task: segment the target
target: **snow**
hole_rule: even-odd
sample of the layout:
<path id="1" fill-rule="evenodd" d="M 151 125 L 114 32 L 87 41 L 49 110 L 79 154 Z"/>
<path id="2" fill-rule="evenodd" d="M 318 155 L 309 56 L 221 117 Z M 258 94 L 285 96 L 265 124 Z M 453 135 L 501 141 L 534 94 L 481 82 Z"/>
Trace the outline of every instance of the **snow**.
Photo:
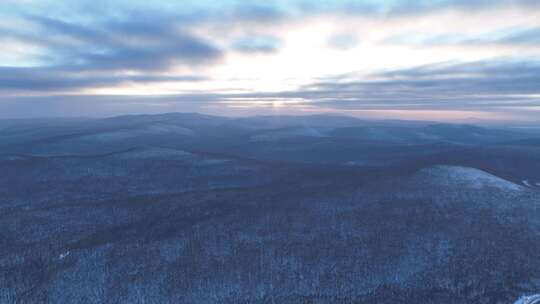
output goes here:
<path id="1" fill-rule="evenodd" d="M 108 141 L 123 140 L 133 138 L 140 136 L 146 136 L 160 134 L 173 134 L 185 136 L 195 136 L 195 131 L 182 127 L 173 125 L 161 124 L 155 124 L 143 128 L 137 129 L 131 129 L 119 130 L 111 131 L 88 135 L 81 137 L 84 139 L 102 141 Z"/>
<path id="2" fill-rule="evenodd" d="M 522 182 L 525 186 L 530 187 L 531 187 L 531 185 L 528 180 L 523 180 Z"/>
<path id="3" fill-rule="evenodd" d="M 522 297 L 513 304 L 540 304 L 540 294 L 536 294 L 534 295 L 528 296 L 524 296 Z"/>
<path id="4" fill-rule="evenodd" d="M 310 137 L 325 137 L 326 135 L 320 130 L 313 128 L 303 127 L 299 128 L 280 130 L 274 130 L 267 132 L 263 134 L 259 134 L 251 137 L 251 141 L 271 141 L 283 139 L 291 137 L 303 136 Z"/>
<path id="5" fill-rule="evenodd" d="M 9 161 L 13 161 L 24 160 L 25 158 L 21 156 L 8 156 L 4 158 L 4 160 Z"/>
<path id="6" fill-rule="evenodd" d="M 150 133 L 175 133 L 181 135 L 190 136 L 194 136 L 196 135 L 194 131 L 190 129 L 183 127 L 179 126 L 160 123 L 161 124 L 155 124 L 146 128 L 145 132 L 146 131 Z"/>
<path id="7" fill-rule="evenodd" d="M 205 160 L 201 160 L 200 163 L 206 165 L 215 165 L 227 163 L 232 161 L 231 160 L 225 159 L 207 159 Z"/>
<path id="8" fill-rule="evenodd" d="M 356 161 L 349 161 L 344 164 L 347 166 L 366 166 L 370 164 L 368 162 Z"/>
<path id="9" fill-rule="evenodd" d="M 453 166 L 437 166 L 432 168 L 421 170 L 421 173 L 424 173 L 432 182 L 436 182 L 445 186 L 457 186 L 472 189 L 482 189 L 488 187 L 503 189 L 507 190 L 518 191 L 523 189 L 521 186 L 488 173 L 484 171 L 472 168 Z"/>
<path id="10" fill-rule="evenodd" d="M 172 149 L 162 148 L 145 148 L 143 149 L 139 149 L 120 154 L 119 157 L 126 159 L 149 158 L 162 158 L 166 157 L 170 159 L 173 158 L 180 158 L 182 159 L 192 157 L 195 155 L 185 151 Z"/>
<path id="11" fill-rule="evenodd" d="M 66 257 L 70 255 L 70 251 L 66 251 L 68 252 L 61 253 L 59 256 L 59 259 L 62 260 L 66 258 Z"/>

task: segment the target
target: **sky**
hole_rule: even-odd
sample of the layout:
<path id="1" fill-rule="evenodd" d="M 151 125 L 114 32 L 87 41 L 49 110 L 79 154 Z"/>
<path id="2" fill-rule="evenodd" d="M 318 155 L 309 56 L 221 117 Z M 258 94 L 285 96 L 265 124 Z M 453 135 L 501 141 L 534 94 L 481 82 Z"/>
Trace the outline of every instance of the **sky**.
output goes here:
<path id="1" fill-rule="evenodd" d="M 278 1 L 201 0 L 195 1 L 143 0 L 0 0 L 0 118 L 79 116 L 108 116 L 140 113 L 195 112 L 232 116 L 286 114 L 294 115 L 327 113 L 379 119 L 417 119 L 455 121 L 540 121 L 540 0 L 344 0 L 326 1 L 288 0 Z"/>

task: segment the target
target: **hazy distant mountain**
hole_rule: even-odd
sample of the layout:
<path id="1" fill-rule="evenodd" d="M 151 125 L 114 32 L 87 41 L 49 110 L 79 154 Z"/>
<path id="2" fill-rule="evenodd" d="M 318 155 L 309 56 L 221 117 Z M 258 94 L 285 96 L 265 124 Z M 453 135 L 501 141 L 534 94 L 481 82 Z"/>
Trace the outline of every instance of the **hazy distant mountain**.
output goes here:
<path id="1" fill-rule="evenodd" d="M 459 144 L 477 144 L 496 143 L 502 141 L 508 141 L 525 138 L 528 136 L 514 131 L 482 128 L 470 125 L 430 124 L 431 125 L 409 127 L 397 126 L 374 126 L 355 128 L 341 128 L 334 131 L 333 135 L 346 138 L 401 143 L 414 143 L 445 142 Z"/>

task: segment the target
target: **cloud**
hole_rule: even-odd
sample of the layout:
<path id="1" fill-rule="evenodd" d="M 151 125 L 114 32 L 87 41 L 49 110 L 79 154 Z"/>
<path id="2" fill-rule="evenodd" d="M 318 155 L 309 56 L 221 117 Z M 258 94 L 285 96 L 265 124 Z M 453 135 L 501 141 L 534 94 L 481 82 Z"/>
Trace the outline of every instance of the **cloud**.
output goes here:
<path id="1" fill-rule="evenodd" d="M 142 96 L 134 95 L 76 95 L 34 96 L 10 96 L 4 97 L 0 103 L 0 119 L 9 118 L 44 117 L 105 116 L 111 116 L 123 114 L 128 114 L 178 112 L 184 112 L 189 111 L 196 112 L 200 112 L 204 111 L 206 106 L 217 101 L 218 97 L 212 94 L 201 94 L 163 95 Z"/>
<path id="2" fill-rule="evenodd" d="M 297 14 L 288 14 L 290 16 L 322 14 L 328 13 L 364 17 L 379 17 L 383 16 L 388 17 L 411 16 L 428 14 L 445 10 L 458 10 L 466 12 L 487 10 L 504 7 L 532 8 L 536 8 L 540 7 L 540 3 L 536 0 L 436 0 L 417 0 L 413 1 L 407 0 L 349 0 L 327 1 L 306 1 L 298 0 L 296 1 L 287 1 L 288 5 L 288 12 L 294 12 Z"/>
<path id="3" fill-rule="evenodd" d="M 171 19 L 165 19 L 142 17 L 138 18 L 134 17 L 128 20 L 102 22 L 97 24 L 88 25 L 45 17 L 35 16 L 28 16 L 27 20 L 38 26 L 40 31 L 33 33 L 13 31 L 11 36 L 32 43 L 37 43 L 46 49 L 48 56 L 53 58 L 54 63 L 74 66 L 87 70 L 164 70 L 175 65 L 185 65 L 194 66 L 214 63 L 222 57 L 222 51 L 211 43 L 190 33 L 182 31 Z"/>
<path id="4" fill-rule="evenodd" d="M 532 29 L 527 29 L 514 32 L 503 36 L 495 40 L 496 43 L 515 44 L 523 44 L 540 45 L 540 28 L 530 28 Z"/>
<path id="5" fill-rule="evenodd" d="M 76 68 L 42 67 L 32 67 L 28 68 L 20 67 L 0 67 L 0 92 L 6 92 L 10 93 L 19 92 L 32 92 L 53 93 L 59 91 L 76 91 L 82 89 L 101 87 L 109 87 L 127 83 L 137 83 L 141 84 L 148 83 L 175 82 L 195 82 L 208 80 L 203 76 L 185 75 L 181 76 L 153 75 L 146 74 L 142 75 L 110 75 L 110 73 L 96 73 L 82 72 Z"/>
<path id="6" fill-rule="evenodd" d="M 265 35 L 255 35 L 241 38 L 233 42 L 232 48 L 237 51 L 245 53 L 276 53 L 279 49 L 283 43 L 283 41 L 277 37 Z"/>
<path id="7" fill-rule="evenodd" d="M 39 45 L 42 65 L 25 67 L 0 66 L 0 91 L 9 93 L 40 92 L 53 95 L 57 91 L 72 91 L 100 87 L 111 87 L 128 83 L 191 82 L 207 80 L 200 70 L 196 75 L 179 75 L 168 71 L 181 65 L 192 69 L 213 64 L 219 61 L 223 55 L 223 51 L 204 39 L 183 30 L 177 21 L 170 18 L 147 15 L 142 16 L 130 15 L 129 18 L 109 19 L 102 21 L 78 22 L 33 15 L 26 15 L 24 19 L 31 26 L 24 28 L 0 31 L 10 39 L 23 42 L 29 45 Z"/>
<path id="8" fill-rule="evenodd" d="M 355 34 L 341 33 L 343 34 L 337 34 L 330 37 L 327 41 L 327 45 L 331 47 L 332 48 L 344 50 L 348 50 L 353 48 L 357 46 L 359 43 L 359 41 Z"/>
<path id="9" fill-rule="evenodd" d="M 409 108 L 413 107 L 438 108 L 442 106 L 446 108 L 482 108 L 487 109 L 494 106 L 517 106 L 537 103 L 540 92 L 540 62 L 532 61 L 493 60 L 464 63 L 448 63 L 429 65 L 406 69 L 388 71 L 371 75 L 372 80 L 336 80 L 309 84 L 304 87 L 303 95 L 316 101 L 341 100 L 345 103 L 356 104 L 360 108 L 367 104 L 376 106 L 389 107 Z"/>
<path id="10" fill-rule="evenodd" d="M 258 104 L 271 104 L 276 100 L 296 107 L 308 106 L 314 108 L 339 110 L 428 111 L 476 111 L 507 114 L 518 113 L 524 117 L 533 117 L 529 109 L 540 105 L 540 61 L 518 61 L 506 59 L 497 60 L 462 63 L 449 62 L 388 71 L 372 74 L 368 80 L 362 78 L 356 79 L 350 74 L 328 78 L 324 81 L 317 81 L 293 90 L 272 92 L 228 93 L 218 90 L 212 90 L 202 93 L 178 94 L 162 96 L 90 96 L 16 97 L 4 98 L 4 105 L 21 101 L 17 108 L 22 109 L 26 105 L 42 102 L 46 104 L 52 100 L 58 105 L 68 103 L 73 100 L 78 103 L 89 102 L 98 102 L 105 108 L 125 110 L 136 103 L 133 109 L 153 111 L 182 109 L 187 102 L 191 110 L 203 110 L 212 105 L 223 107 L 229 104 L 242 105 L 248 108 Z M 27 86 L 34 87 L 75 87 L 108 83 L 114 80 L 87 78 L 88 83 L 79 83 L 75 80 L 58 80 L 47 82 L 44 76 L 50 73 L 43 70 L 43 79 L 30 79 L 29 82 L 20 81 L 10 82 L 6 74 L 14 75 L 18 71 L 2 71 L 0 82 L 12 89 L 19 85 L 25 90 Z M 131 79 L 118 78 L 114 81 L 159 81 L 168 80 L 158 77 L 143 77 Z M 186 82 L 198 80 L 186 78 Z M 32 70 L 32 75 L 39 75 Z"/>
<path id="11" fill-rule="evenodd" d="M 286 16 L 286 12 L 279 7 L 268 5 L 255 4 L 247 2 L 243 2 L 242 4 L 233 6 L 233 9 L 229 13 L 229 18 L 239 20 L 261 22 L 273 22 L 281 19 Z"/>
<path id="12" fill-rule="evenodd" d="M 424 33 L 408 33 L 390 37 L 385 40 L 386 43 L 394 44 L 434 46 L 449 45 L 474 46 L 489 46 L 493 45 L 514 46 L 518 47 L 525 46 L 536 46 L 540 45 L 540 27 L 533 27 L 531 28 L 522 28 L 518 29 L 514 28 L 478 34 L 456 33 L 448 33 L 435 35 Z"/>
<path id="13" fill-rule="evenodd" d="M 212 99 L 228 102 L 249 104 L 255 102 L 282 100 L 285 104 L 294 100 L 294 105 L 306 105 L 330 109 L 365 110 L 389 110 L 404 111 L 413 110 L 480 111 L 505 113 L 540 105 L 540 61 L 517 61 L 506 59 L 461 63 L 445 63 L 428 65 L 405 69 L 394 70 L 373 74 L 367 79 L 360 77 L 355 80 L 351 74 L 328 78 L 324 81 L 316 81 L 294 90 L 275 92 L 262 92 L 235 94 L 219 94 Z"/>
<path id="14" fill-rule="evenodd" d="M 489 10 L 494 8 L 507 7 L 535 8 L 540 7 L 540 3 L 535 0 L 441 0 L 437 1 L 429 0 L 420 0 L 416 1 L 394 1 L 385 12 L 389 15 L 410 15 L 423 14 L 438 11 L 452 9 L 452 10 L 471 11 Z"/>
<path id="15" fill-rule="evenodd" d="M 465 37 L 458 40 L 454 42 L 458 44 L 481 45 L 491 45 L 495 44 L 504 45 L 517 45 L 522 46 L 527 45 L 536 46 L 540 45 L 540 27 L 535 28 L 521 29 L 515 29 L 499 32 L 495 32 L 484 35 L 472 36 Z M 445 43 L 442 40 L 441 43 Z"/>
<path id="16" fill-rule="evenodd" d="M 274 100 L 327 109 L 386 109 L 395 110 L 428 109 L 501 111 L 512 107 L 525 108 L 538 102 L 539 65 L 537 47 L 540 42 L 540 23 L 533 18 L 540 2 L 535 0 L 465 0 L 411 1 L 339 0 L 333 1 L 281 0 L 250 2 L 237 0 L 209 1 L 81 0 L 77 1 L 27 0 L 24 6 L 6 0 L 10 9 L 0 12 L 0 40 L 9 54 L 2 59 L 0 69 L 0 98 L 12 102 L 34 96 L 32 103 L 51 102 L 50 95 L 58 99 L 55 105 L 68 104 L 70 99 L 92 103 L 96 96 L 83 97 L 83 92 L 124 93 L 128 95 L 97 98 L 103 106 L 110 101 L 116 109 L 121 102 L 152 105 L 190 102 L 199 106 L 237 104 L 251 105 Z M 183 90 L 188 93 L 155 98 L 129 95 L 140 92 L 175 93 Z M 412 66 L 444 60 L 462 60 L 436 64 Z M 509 56 L 515 59 L 492 59 L 498 56 Z M 408 65 L 414 67 L 379 71 Z M 345 76 L 327 77 L 340 73 Z M 493 58 L 473 62 L 479 58 Z"/>

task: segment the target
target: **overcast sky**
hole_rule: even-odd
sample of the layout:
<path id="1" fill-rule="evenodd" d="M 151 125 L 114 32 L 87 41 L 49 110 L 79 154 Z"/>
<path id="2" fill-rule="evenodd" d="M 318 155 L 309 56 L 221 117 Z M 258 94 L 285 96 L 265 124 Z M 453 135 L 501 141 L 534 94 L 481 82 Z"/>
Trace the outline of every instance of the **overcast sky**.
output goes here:
<path id="1" fill-rule="evenodd" d="M 106 116 L 131 113 L 196 112 L 228 115 L 338 113 L 361 117 L 444 120 L 540 120 L 540 0 L 427 0 L 245 1 L 91 0 L 0 0 L 0 118 L 48 116 Z"/>

